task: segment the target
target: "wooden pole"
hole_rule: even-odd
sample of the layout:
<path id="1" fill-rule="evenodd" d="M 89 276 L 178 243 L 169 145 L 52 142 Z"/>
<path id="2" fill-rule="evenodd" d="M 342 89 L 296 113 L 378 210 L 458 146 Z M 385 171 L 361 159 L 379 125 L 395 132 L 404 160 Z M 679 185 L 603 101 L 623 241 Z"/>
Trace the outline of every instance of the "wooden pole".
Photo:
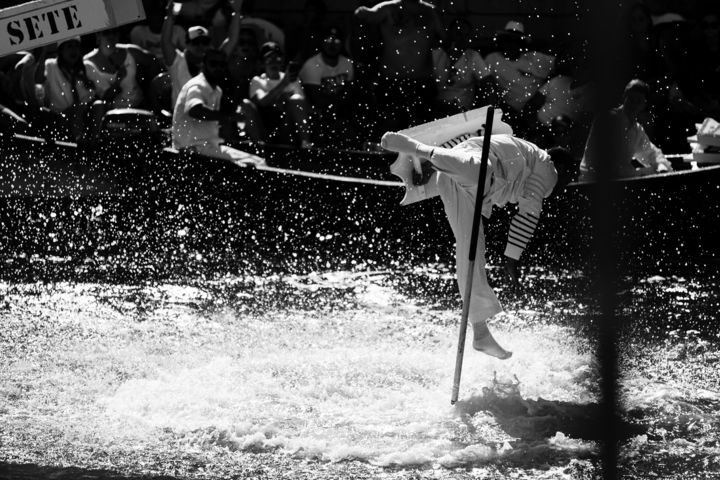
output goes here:
<path id="1" fill-rule="evenodd" d="M 474 273 L 474 268 L 482 211 L 483 201 L 485 193 L 484 187 L 487 170 L 491 134 L 494 115 L 494 107 L 490 106 L 487 111 L 484 132 L 480 171 L 478 180 L 471 235 L 471 239 L 468 256 L 469 260 L 465 292 L 463 298 L 463 308 L 460 327 L 451 402 L 453 405 L 457 402 L 463 362 L 465 342 Z"/>

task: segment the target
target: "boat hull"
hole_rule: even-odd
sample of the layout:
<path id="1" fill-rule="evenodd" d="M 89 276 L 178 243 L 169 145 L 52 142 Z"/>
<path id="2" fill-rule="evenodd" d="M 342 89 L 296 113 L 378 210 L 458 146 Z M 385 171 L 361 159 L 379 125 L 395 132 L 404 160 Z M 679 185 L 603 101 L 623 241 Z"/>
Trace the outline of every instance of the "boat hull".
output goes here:
<path id="1" fill-rule="evenodd" d="M 71 257 L 135 251 L 165 265 L 177 265 L 185 252 L 193 252 L 220 267 L 271 260 L 279 268 L 291 259 L 303 269 L 350 267 L 356 257 L 384 263 L 453 261 L 453 241 L 439 198 L 401 207 L 404 190 L 388 172 L 393 155 L 264 148 L 263 153 L 274 170 L 239 168 L 226 161 L 127 143 L 103 150 L 84 150 L 72 145 L 53 145 L 24 138 L 16 138 L 3 144 L 2 195 L 7 199 L 2 213 L 7 252 Z M 617 182 L 616 204 L 599 208 L 617 216 L 618 234 L 616 248 L 624 262 L 673 262 L 691 258 L 718 258 L 720 166 Z M 593 207 L 598 204 L 591 184 L 577 184 L 547 200 L 539 227 L 524 258 L 527 263 L 578 266 L 592 258 Z M 486 227 L 490 263 L 500 261 L 513 206 L 495 210 Z M 323 175 L 302 176 L 283 171 L 295 168 Z M 324 175 L 342 176 L 372 181 L 339 181 Z"/>

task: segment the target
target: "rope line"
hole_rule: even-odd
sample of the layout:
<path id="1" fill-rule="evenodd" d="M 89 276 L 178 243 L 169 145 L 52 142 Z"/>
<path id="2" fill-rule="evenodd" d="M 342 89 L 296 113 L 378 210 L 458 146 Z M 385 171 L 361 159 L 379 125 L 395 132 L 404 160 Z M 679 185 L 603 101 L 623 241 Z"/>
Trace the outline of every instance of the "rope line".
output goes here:
<path id="1" fill-rule="evenodd" d="M 318 173 L 298 170 L 286 169 L 264 165 L 257 165 L 255 168 L 259 170 L 291 175 L 345 182 L 348 183 L 355 183 L 393 187 L 404 187 L 404 182 L 368 179 L 357 177 L 351 177 L 336 175 Z"/>

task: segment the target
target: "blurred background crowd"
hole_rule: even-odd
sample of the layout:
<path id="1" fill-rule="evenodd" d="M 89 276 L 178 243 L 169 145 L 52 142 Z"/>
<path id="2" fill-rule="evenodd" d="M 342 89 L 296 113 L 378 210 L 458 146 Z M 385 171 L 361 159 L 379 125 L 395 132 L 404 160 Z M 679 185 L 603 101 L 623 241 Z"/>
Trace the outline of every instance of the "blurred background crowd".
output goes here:
<path id="1" fill-rule="evenodd" d="M 221 135 L 227 143 L 259 141 L 309 146 L 372 149 L 384 131 L 396 130 L 488 104 L 498 105 L 517 134 L 546 148 L 561 145 L 581 157 L 594 111 L 593 75 L 588 71 L 585 45 L 576 34 L 580 26 L 569 2 L 549 2 L 544 11 L 505 13 L 482 8 L 482 2 L 394 0 L 394 9 L 379 8 L 376 1 L 299 0 L 292 2 L 261 2 L 254 0 L 145 0 L 146 21 L 28 52 L 20 52 L 0 59 L 0 103 L 4 108 L 3 127 L 7 129 L 24 119 L 36 133 L 78 140 L 93 139 L 101 127 L 107 111 L 121 107 L 151 111 L 163 125 L 169 125 L 177 96 L 185 82 L 200 72 L 206 50 L 219 49 L 225 60 L 220 110 L 232 113 L 221 125 Z M 617 75 L 622 84 L 636 77 L 651 86 L 648 107 L 639 121 L 662 150 L 674 153 L 690 151 L 686 139 L 705 117 L 720 118 L 720 7 L 717 2 L 645 0 L 627 5 L 623 26 L 625 51 L 618 53 Z"/>

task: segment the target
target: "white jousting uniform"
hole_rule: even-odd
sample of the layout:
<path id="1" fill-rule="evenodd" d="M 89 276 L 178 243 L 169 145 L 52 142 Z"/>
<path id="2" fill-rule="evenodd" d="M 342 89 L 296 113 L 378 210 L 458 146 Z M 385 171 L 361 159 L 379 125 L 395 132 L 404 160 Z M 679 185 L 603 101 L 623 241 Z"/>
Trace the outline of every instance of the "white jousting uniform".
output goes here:
<path id="1" fill-rule="evenodd" d="M 482 207 L 483 217 L 490 218 L 493 205 L 503 206 L 507 203 L 517 203 L 520 208 L 512 220 L 505 255 L 515 259 L 519 258 L 533 234 L 541 212 L 543 200 L 549 196 L 557 181 L 557 173 L 548 153 L 531 143 L 509 135 L 492 135 L 485 186 L 485 200 Z M 465 292 L 469 262 L 468 257 L 481 158 L 483 137 L 473 137 L 450 149 L 436 148 L 429 159 L 439 173 L 430 181 L 436 181 L 447 216 L 456 240 L 456 254 L 457 278 L 461 293 Z M 485 240 L 481 224 L 479 232 L 470 305 L 469 320 L 472 325 L 483 322 L 502 311 L 502 307 L 493 290 L 488 283 L 485 267 Z"/>

